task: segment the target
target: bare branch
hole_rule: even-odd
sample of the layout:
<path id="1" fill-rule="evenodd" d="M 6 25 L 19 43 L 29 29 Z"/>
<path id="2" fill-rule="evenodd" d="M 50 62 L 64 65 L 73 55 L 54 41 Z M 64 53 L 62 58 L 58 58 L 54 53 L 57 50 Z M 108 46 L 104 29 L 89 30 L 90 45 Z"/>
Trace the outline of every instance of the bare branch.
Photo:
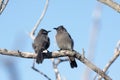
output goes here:
<path id="1" fill-rule="evenodd" d="M 120 39 L 117 43 L 114 53 L 118 52 L 119 50 L 120 52 Z"/>
<path id="2" fill-rule="evenodd" d="M 51 61 L 52 59 L 53 68 L 55 73 L 56 79 L 57 80 L 62 80 L 61 77 L 59 70 L 57 66 L 61 63 L 64 62 L 69 61 L 69 59 L 68 58 L 62 59 L 58 58 L 56 63 L 55 61 L 56 60 L 52 58 Z"/>
<path id="3" fill-rule="evenodd" d="M 120 13 L 120 5 L 112 0 L 96 0 L 102 3 L 107 5 L 115 10 Z"/>
<path id="4" fill-rule="evenodd" d="M 35 33 L 35 32 L 43 18 L 47 10 L 49 1 L 50 0 L 46 0 L 45 6 L 43 11 L 41 15 L 33 28 L 29 35 L 30 35 L 30 36 L 34 41 L 35 37 L 34 35 Z"/>
<path id="5" fill-rule="evenodd" d="M 0 15 L 2 13 L 6 6 L 9 0 L 0 0 Z"/>
<path id="6" fill-rule="evenodd" d="M 103 68 L 103 72 L 105 72 L 106 74 L 106 72 L 112 64 L 112 62 L 113 64 L 115 60 L 119 57 L 120 53 L 120 41 L 118 41 L 117 46 L 115 50 L 115 52 L 113 56 L 110 60 L 106 65 L 104 69 Z M 99 75 L 98 80 L 101 80 L 103 78 L 100 76 Z"/>
<path id="7" fill-rule="evenodd" d="M 34 67 L 32 67 L 32 69 L 39 73 L 49 80 L 51 80 L 48 76 L 39 70 Z"/>
<path id="8" fill-rule="evenodd" d="M 56 58 L 66 56 L 75 57 L 76 58 L 91 69 L 95 72 L 101 76 L 106 80 L 113 80 L 111 78 L 104 73 L 101 69 L 96 66 L 86 58 L 83 58 L 81 54 L 79 52 L 66 50 L 60 50 L 62 51 L 57 51 L 45 53 L 43 54 L 44 58 L 48 59 L 51 58 Z M 13 51 L 8 50 L 4 49 L 0 49 L 0 54 L 5 55 L 13 56 L 25 58 L 36 58 L 36 54 L 34 54 L 27 52 Z"/>
<path id="9" fill-rule="evenodd" d="M 119 57 L 120 53 L 120 51 L 119 51 L 117 52 L 116 52 L 109 62 L 108 62 L 103 70 L 103 72 L 106 72 L 108 69 L 112 64 L 112 62 L 113 64 L 115 60 Z M 99 76 L 98 80 L 101 80 L 103 78 Z"/>
<path id="10" fill-rule="evenodd" d="M 55 64 L 55 59 L 51 59 L 52 61 L 54 72 L 55 72 L 56 80 L 61 80 L 61 76 L 57 67 L 56 62 Z"/>

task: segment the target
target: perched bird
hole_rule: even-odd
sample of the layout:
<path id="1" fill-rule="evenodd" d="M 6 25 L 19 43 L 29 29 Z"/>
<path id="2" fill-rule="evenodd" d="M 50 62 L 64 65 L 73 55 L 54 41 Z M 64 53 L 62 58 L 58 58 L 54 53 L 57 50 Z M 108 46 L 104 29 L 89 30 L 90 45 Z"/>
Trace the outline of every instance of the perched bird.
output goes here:
<path id="1" fill-rule="evenodd" d="M 39 65 L 39 63 L 42 63 L 43 59 L 44 59 L 42 51 L 43 52 L 45 50 L 47 50 L 50 44 L 50 40 L 48 36 L 48 33 L 51 32 L 44 29 L 41 29 L 38 34 L 34 40 L 33 44 L 32 45 L 35 52 L 37 54 L 36 61 Z"/>
<path id="2" fill-rule="evenodd" d="M 58 28 L 54 28 L 57 32 L 56 36 L 56 40 L 57 44 L 61 51 L 62 50 L 69 50 L 73 51 L 73 48 L 74 44 L 73 40 L 65 28 L 61 25 L 61 26 L 56 27 Z M 77 64 L 74 57 L 69 57 L 70 63 L 71 68 L 77 67 Z"/>

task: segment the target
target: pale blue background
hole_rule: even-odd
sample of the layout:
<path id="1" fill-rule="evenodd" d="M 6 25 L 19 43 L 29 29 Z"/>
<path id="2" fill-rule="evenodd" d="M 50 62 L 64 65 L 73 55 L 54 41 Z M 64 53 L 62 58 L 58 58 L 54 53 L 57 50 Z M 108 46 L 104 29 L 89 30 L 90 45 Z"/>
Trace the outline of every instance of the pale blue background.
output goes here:
<path id="1" fill-rule="evenodd" d="M 58 47 L 56 47 L 56 43 L 54 37 L 56 33 L 52 28 L 56 27 L 60 25 L 64 25 L 74 40 L 75 46 L 74 44 L 74 49 L 80 52 L 82 52 L 82 48 L 84 48 L 86 53 L 85 54 L 86 58 L 88 56 L 88 52 L 90 43 L 90 38 L 91 32 L 93 28 L 93 20 L 94 20 L 93 16 L 92 16 L 96 6 L 100 3 L 95 0 L 87 1 L 89 0 L 50 0 L 49 5 L 47 12 L 38 29 L 37 28 L 37 32 L 42 28 L 49 30 L 53 30 L 52 31 L 49 35 L 51 40 L 51 44 L 49 50 L 52 51 L 58 50 Z M 0 48 L 5 48 L 9 50 L 17 50 L 29 52 L 34 52 L 31 45 L 32 41 L 28 34 L 32 29 L 41 14 L 42 11 L 46 0 L 10 0 L 2 15 L 0 15 Z M 117 42 L 120 38 L 120 14 L 118 13 L 114 10 L 107 6 L 103 4 L 101 4 L 102 7 L 100 20 L 101 22 L 100 27 L 98 31 L 96 44 L 95 49 L 95 57 L 93 62 L 102 69 L 110 59 L 113 55 L 115 47 Z M 8 62 L 10 60 L 17 66 L 15 66 L 17 70 L 19 78 L 19 80 L 47 80 L 47 79 L 31 69 L 33 59 L 29 59 L 12 57 L 1 55 L 0 56 L 0 80 L 11 80 L 9 72 L 5 63 L 7 58 Z M 83 77 L 86 66 L 82 63 L 78 61 L 77 60 L 78 68 L 74 69 L 71 69 L 68 62 L 62 63 L 58 66 L 63 79 L 64 78 L 67 80 L 83 80 Z M 112 65 L 107 72 L 110 77 L 114 80 L 120 80 L 120 58 L 118 58 Z M 52 64 L 50 60 L 44 60 L 43 64 L 37 65 L 36 65 L 40 70 L 48 75 L 53 80 L 55 80 L 55 76 L 53 70 Z M 95 74 L 93 71 L 92 74 L 89 80 L 93 80 Z"/>

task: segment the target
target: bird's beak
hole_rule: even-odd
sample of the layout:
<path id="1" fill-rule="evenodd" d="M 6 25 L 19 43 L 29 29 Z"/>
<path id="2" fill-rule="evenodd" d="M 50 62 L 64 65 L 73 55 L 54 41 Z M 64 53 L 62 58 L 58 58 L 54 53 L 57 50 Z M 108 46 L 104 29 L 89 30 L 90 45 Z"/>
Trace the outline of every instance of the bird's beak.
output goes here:
<path id="1" fill-rule="evenodd" d="M 56 30 L 58 29 L 56 28 L 52 28 Z"/>

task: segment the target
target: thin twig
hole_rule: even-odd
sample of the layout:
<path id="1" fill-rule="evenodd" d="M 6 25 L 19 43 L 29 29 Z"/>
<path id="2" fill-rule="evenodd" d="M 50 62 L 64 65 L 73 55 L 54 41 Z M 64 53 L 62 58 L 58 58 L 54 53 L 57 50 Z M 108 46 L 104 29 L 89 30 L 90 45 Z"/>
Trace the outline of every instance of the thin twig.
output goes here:
<path id="1" fill-rule="evenodd" d="M 115 52 L 113 56 L 110 60 L 106 65 L 104 69 L 103 68 L 103 72 L 105 72 L 106 74 L 106 72 L 109 68 L 119 56 L 120 54 L 120 41 L 118 41 L 117 46 L 115 50 Z M 101 80 L 103 78 L 100 76 L 99 75 L 98 80 Z"/>
<path id="2" fill-rule="evenodd" d="M 117 43 L 114 53 L 117 53 L 115 52 L 120 51 L 120 39 Z"/>
<path id="3" fill-rule="evenodd" d="M 49 80 L 51 80 L 48 76 L 36 68 L 34 67 L 32 67 L 32 69 L 39 73 Z"/>
<path id="4" fill-rule="evenodd" d="M 32 67 L 35 67 L 36 59 L 35 60 L 34 58 Z"/>
<path id="5" fill-rule="evenodd" d="M 85 55 L 85 52 L 83 47 L 82 52 L 82 56 L 84 59 Z"/>
<path id="6" fill-rule="evenodd" d="M 48 7 L 49 0 L 46 0 L 45 6 L 42 13 L 39 18 L 32 30 L 29 35 L 30 35 L 30 37 L 34 40 L 35 39 L 35 35 L 34 37 L 35 32 L 43 18 L 44 17 Z"/>
<path id="7" fill-rule="evenodd" d="M 113 64 L 115 60 L 119 57 L 120 53 L 120 51 L 119 51 L 116 53 L 115 54 L 106 65 L 104 69 L 103 68 L 103 72 L 106 72 L 112 64 L 112 62 Z M 100 76 L 99 75 L 98 80 L 101 80 L 103 78 Z"/>

